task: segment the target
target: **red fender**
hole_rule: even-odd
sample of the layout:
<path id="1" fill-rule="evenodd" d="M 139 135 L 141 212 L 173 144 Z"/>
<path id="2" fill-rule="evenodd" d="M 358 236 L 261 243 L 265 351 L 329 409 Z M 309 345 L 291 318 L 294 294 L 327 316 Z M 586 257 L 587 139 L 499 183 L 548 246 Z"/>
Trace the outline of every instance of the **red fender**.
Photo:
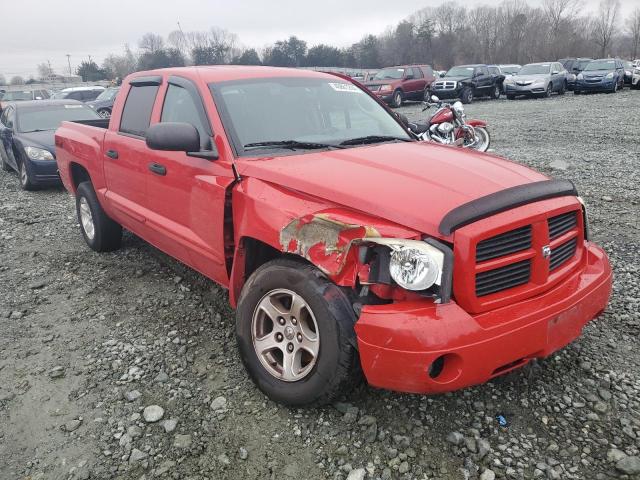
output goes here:
<path id="1" fill-rule="evenodd" d="M 485 127 L 487 126 L 487 122 L 480 120 L 473 119 L 465 121 L 467 124 L 472 126 L 475 127 Z"/>

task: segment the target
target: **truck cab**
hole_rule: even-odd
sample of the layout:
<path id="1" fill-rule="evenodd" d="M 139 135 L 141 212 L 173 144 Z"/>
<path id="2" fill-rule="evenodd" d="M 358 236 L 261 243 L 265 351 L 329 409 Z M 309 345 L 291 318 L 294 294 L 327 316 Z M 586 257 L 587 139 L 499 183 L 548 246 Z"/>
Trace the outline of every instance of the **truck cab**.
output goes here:
<path id="1" fill-rule="evenodd" d="M 482 153 L 417 141 L 393 112 L 372 93 L 344 76 L 293 69 L 221 66 L 177 68 L 135 73 L 125 80 L 109 120 L 63 123 L 55 138 L 58 167 L 65 187 L 74 194 L 80 231 L 89 247 L 99 252 L 119 249 L 125 228 L 229 290 L 229 300 L 236 309 L 236 336 L 241 359 L 255 384 L 272 399 L 290 405 L 321 405 L 344 395 L 363 378 L 373 386 L 413 393 L 441 393 L 484 382 L 558 350 L 579 336 L 584 325 L 605 309 L 611 289 L 611 271 L 605 252 L 588 239 L 586 210 L 571 182 L 552 179 L 515 163 Z"/>

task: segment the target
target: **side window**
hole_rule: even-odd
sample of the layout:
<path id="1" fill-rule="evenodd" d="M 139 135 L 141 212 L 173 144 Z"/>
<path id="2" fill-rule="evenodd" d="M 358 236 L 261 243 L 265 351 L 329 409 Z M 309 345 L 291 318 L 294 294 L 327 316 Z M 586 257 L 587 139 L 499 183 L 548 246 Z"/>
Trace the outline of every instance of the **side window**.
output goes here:
<path id="1" fill-rule="evenodd" d="M 154 103 L 159 86 L 157 85 L 146 85 L 142 86 L 132 86 L 127 97 L 123 110 L 119 131 L 125 133 L 137 136 L 144 137 L 149 126 Z"/>
<path id="2" fill-rule="evenodd" d="M 423 78 L 424 76 L 420 68 L 414 67 L 412 69 L 414 76 L 415 79 Z"/>
<path id="3" fill-rule="evenodd" d="M 67 96 L 68 99 L 78 100 L 82 101 L 83 99 L 83 92 L 81 91 L 72 91 L 74 92 L 70 92 Z"/>
<path id="4" fill-rule="evenodd" d="M 173 84 L 169 84 L 163 106 L 160 122 L 177 122 L 188 123 L 192 125 L 198 130 L 201 140 L 201 144 L 205 144 L 209 136 L 199 112 L 202 105 L 196 105 L 194 99 L 188 90 L 179 86 Z"/>
<path id="5" fill-rule="evenodd" d="M 425 76 L 430 77 L 434 76 L 433 70 L 432 70 L 431 66 L 425 65 L 427 66 L 422 67 L 422 69 L 424 72 Z"/>

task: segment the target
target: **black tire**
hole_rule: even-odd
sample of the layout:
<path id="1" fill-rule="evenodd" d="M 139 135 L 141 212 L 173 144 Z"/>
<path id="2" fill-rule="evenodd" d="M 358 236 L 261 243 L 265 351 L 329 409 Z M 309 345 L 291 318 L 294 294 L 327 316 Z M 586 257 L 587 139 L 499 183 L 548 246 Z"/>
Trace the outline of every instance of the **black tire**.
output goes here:
<path id="1" fill-rule="evenodd" d="M 242 289 L 236 313 L 236 336 L 241 359 L 250 376 L 258 388 L 274 401 L 293 406 L 317 406 L 329 403 L 347 393 L 362 380 L 362 375 L 356 345 L 354 326 L 356 319 L 351 303 L 343 291 L 328 279 L 314 266 L 289 258 L 281 258 L 266 263 L 254 272 Z M 301 297 L 309 305 L 317 322 L 320 348 L 314 367 L 298 381 L 285 381 L 273 375 L 263 366 L 253 345 L 252 325 L 254 312 L 265 295 L 277 289 L 288 289 Z"/>
<path id="2" fill-rule="evenodd" d="M 501 92 L 499 86 L 495 85 L 490 95 L 492 99 L 498 99 L 500 98 Z"/>
<path id="3" fill-rule="evenodd" d="M 550 98 L 552 94 L 553 90 L 553 86 L 552 83 L 549 83 L 544 93 L 542 94 L 543 98 Z"/>
<path id="4" fill-rule="evenodd" d="M 470 87 L 467 87 L 463 88 L 460 94 L 460 99 L 463 104 L 469 104 L 473 102 L 473 92 L 471 88 Z"/>
<path id="5" fill-rule="evenodd" d="M 104 211 L 98 200 L 90 181 L 80 183 L 76 191 L 76 211 L 82 234 L 88 246 L 93 250 L 97 252 L 104 252 L 116 250 L 120 247 L 122 238 L 122 227 L 108 216 Z M 93 238 L 88 234 L 82 220 L 81 213 L 81 205 L 85 198 L 90 210 L 94 229 Z"/>
<path id="6" fill-rule="evenodd" d="M 507 99 L 510 100 L 515 100 L 516 96 L 515 98 L 515 95 L 507 95 Z"/>
<path id="7" fill-rule="evenodd" d="M 18 167 L 19 165 L 19 173 L 18 171 L 19 182 L 21 189 L 25 191 L 32 191 L 37 189 L 37 186 L 33 180 L 27 162 L 20 161 Z"/>
<path id="8" fill-rule="evenodd" d="M 574 87 L 574 92 L 573 90 L 574 95 L 580 95 L 581 93 L 581 91 L 580 90 L 576 90 Z"/>
<path id="9" fill-rule="evenodd" d="M 391 103 L 391 107 L 398 108 L 402 105 L 404 98 L 403 94 L 401 90 L 396 90 L 393 94 Z"/>
<path id="10" fill-rule="evenodd" d="M 564 95 L 567 89 L 567 83 L 565 82 L 563 82 L 561 87 L 559 91 L 558 90 L 558 95 Z"/>
<path id="11" fill-rule="evenodd" d="M 111 116 L 111 110 L 107 108 L 102 108 L 97 111 L 97 112 L 99 116 L 105 119 L 109 119 Z"/>
<path id="12" fill-rule="evenodd" d="M 610 93 L 617 93 L 618 89 L 618 81 L 614 82 L 612 89 L 611 88 Z"/>

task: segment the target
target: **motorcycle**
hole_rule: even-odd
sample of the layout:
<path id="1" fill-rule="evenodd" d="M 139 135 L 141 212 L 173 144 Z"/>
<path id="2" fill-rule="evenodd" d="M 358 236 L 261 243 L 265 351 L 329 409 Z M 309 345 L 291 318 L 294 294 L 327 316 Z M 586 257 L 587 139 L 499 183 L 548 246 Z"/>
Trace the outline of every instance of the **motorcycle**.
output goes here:
<path id="1" fill-rule="evenodd" d="M 486 122 L 472 119 L 467 121 L 462 103 L 458 101 L 452 104 L 444 103 L 436 96 L 432 96 L 429 101 L 423 102 L 425 111 L 433 106 L 438 108 L 427 124 L 408 123 L 409 128 L 420 140 L 429 141 L 450 145 L 455 145 L 467 148 L 472 148 L 485 153 L 490 146 L 490 138 Z"/>

